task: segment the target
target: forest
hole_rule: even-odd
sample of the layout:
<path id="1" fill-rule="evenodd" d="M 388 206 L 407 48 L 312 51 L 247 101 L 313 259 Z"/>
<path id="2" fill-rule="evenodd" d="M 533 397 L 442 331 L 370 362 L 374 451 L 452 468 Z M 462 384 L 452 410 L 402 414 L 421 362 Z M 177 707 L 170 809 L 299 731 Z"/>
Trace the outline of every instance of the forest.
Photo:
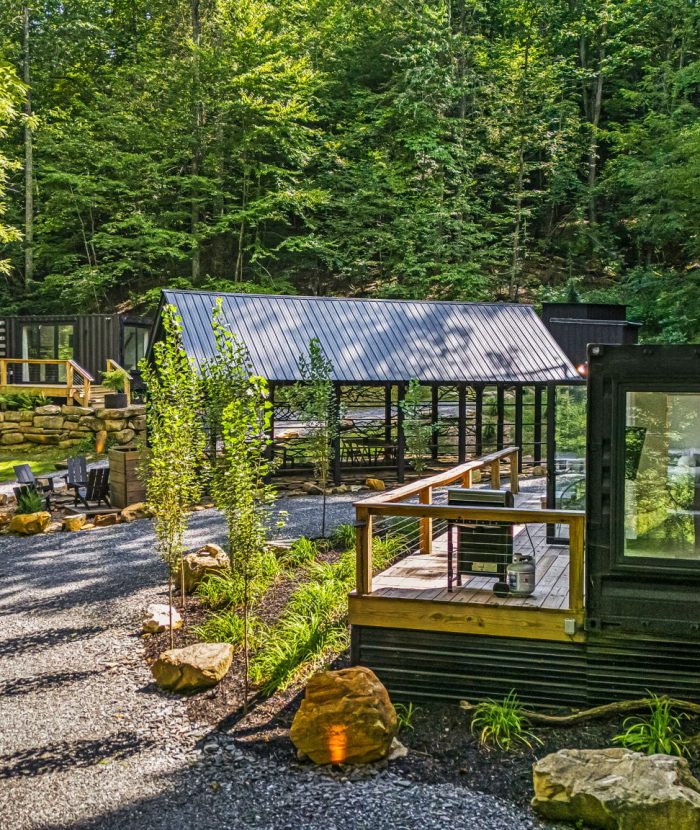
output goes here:
<path id="1" fill-rule="evenodd" d="M 527 302 L 571 298 L 626 302 L 648 340 L 700 342 L 700 10 L 693 0 L 122 0 L 3 0 L 0 20 L 0 307 L 10 312 L 104 311 L 116 306 L 148 311 L 163 286 L 242 291 Z"/>

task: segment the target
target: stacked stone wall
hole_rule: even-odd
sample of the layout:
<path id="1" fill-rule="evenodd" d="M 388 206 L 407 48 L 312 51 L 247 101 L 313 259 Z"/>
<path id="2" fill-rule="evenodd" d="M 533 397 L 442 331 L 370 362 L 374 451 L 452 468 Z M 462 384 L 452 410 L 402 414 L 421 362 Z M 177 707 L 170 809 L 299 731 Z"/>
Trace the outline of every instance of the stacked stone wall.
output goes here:
<path id="1" fill-rule="evenodd" d="M 44 405 L 33 410 L 0 412 L 0 446 L 20 450 L 27 450 L 38 445 L 55 446 L 68 448 L 92 439 L 98 448 L 103 448 L 106 443 L 112 442 L 127 447 L 145 439 L 146 431 L 145 405 L 133 405 L 125 408 L 113 409 L 73 406 Z"/>

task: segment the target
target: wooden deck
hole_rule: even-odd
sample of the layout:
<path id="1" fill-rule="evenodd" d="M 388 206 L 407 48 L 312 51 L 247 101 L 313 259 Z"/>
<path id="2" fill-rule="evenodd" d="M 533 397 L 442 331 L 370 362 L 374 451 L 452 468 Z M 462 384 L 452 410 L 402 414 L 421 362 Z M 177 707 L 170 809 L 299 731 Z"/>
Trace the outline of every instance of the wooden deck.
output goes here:
<path id="1" fill-rule="evenodd" d="M 567 609 L 569 604 L 569 546 L 547 546 L 545 524 L 532 524 L 527 527 L 518 524 L 514 528 L 514 550 L 531 556 L 534 548 L 536 571 L 536 586 L 534 594 L 529 598 L 497 597 L 492 590 L 496 580 L 492 577 L 462 576 L 462 586 L 454 586 L 452 593 L 447 591 L 447 557 L 446 534 L 441 535 L 433 541 L 433 550 L 431 554 L 412 553 L 383 572 L 374 577 L 371 596 L 481 605 L 555 609 Z M 515 508 L 534 509 L 539 508 L 541 492 L 534 490 L 516 495 Z"/>

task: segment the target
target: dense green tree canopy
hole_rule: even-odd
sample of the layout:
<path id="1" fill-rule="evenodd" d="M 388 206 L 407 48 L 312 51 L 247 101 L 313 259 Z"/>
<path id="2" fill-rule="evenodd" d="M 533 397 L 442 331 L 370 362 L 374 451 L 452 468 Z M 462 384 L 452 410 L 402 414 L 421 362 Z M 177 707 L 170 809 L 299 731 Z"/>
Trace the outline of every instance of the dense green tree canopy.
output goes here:
<path id="1" fill-rule="evenodd" d="M 0 258 L 11 262 L 0 303 L 16 311 L 103 310 L 123 302 L 146 308 L 161 286 L 386 296 L 521 300 L 561 296 L 573 286 L 584 298 L 627 301 L 650 338 L 700 341 L 700 12 L 695 0 L 191 0 L 32 0 L 8 0 L 0 10 L 0 59 L 28 80 L 31 93 L 32 228 L 25 234 L 27 122 L 0 104 L 8 129 L 0 150 L 0 169 L 7 176 L 4 225 L 24 234 L 0 236 Z M 3 99 L 16 102 L 17 84 Z"/>

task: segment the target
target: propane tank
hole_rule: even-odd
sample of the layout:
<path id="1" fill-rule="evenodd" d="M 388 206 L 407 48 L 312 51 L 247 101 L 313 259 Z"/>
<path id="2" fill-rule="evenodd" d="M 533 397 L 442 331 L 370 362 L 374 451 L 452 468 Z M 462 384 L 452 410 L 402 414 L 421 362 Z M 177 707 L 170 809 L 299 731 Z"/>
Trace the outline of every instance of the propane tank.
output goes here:
<path id="1" fill-rule="evenodd" d="M 536 573 L 534 561 L 532 556 L 528 556 L 515 554 L 512 563 L 508 564 L 507 569 L 507 581 L 509 588 L 509 595 L 517 597 L 527 597 L 533 594 L 535 587 L 535 577 Z"/>

